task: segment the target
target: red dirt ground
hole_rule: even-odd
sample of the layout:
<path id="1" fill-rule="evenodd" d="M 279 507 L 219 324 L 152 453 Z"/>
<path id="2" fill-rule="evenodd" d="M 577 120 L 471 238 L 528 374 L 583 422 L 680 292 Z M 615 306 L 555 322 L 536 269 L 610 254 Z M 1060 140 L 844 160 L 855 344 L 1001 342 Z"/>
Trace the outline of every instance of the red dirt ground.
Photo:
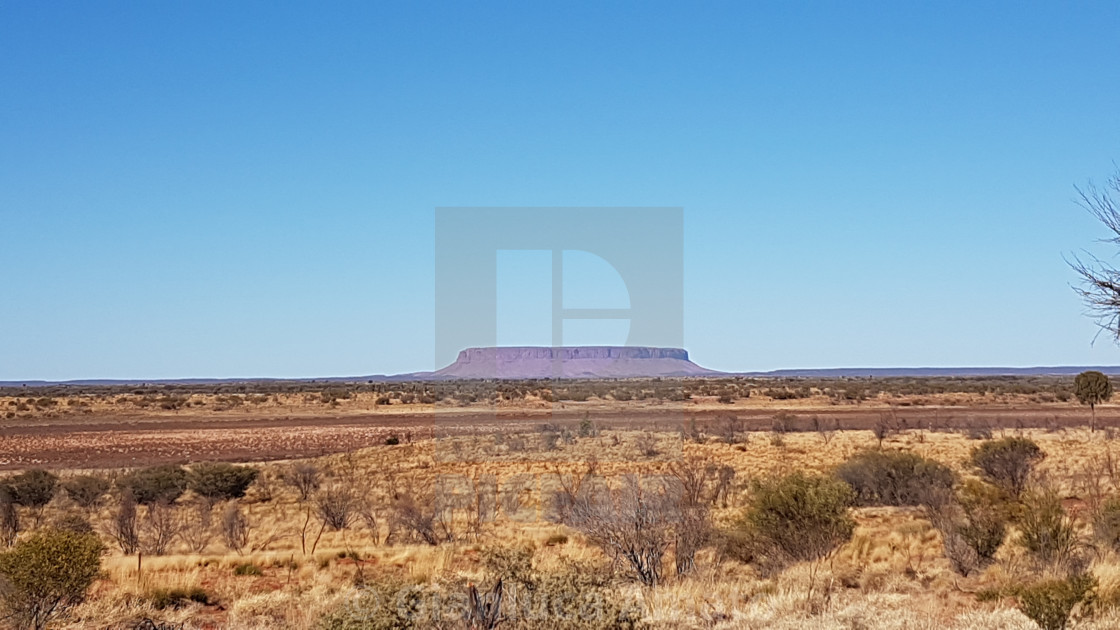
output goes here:
<path id="1" fill-rule="evenodd" d="M 0 426 L 0 469 L 133 467 L 172 462 L 211 461 L 258 461 L 318 456 L 381 444 L 391 434 L 404 440 L 448 433 L 533 431 L 544 422 L 576 425 L 587 417 L 602 427 L 617 427 L 677 429 L 694 419 L 701 428 L 720 417 L 733 414 L 744 421 L 746 430 L 771 431 L 773 415 L 781 410 L 690 410 L 685 408 L 650 410 L 621 409 L 588 411 L 571 409 L 548 412 L 517 411 L 496 413 L 476 410 L 442 410 L 437 413 L 371 414 L 367 416 L 261 417 L 206 417 L 176 418 L 103 415 L 78 422 L 52 422 L 44 419 L 9 420 Z M 1074 407 L 1038 407 L 909 407 L 894 411 L 892 420 L 899 428 L 1034 427 L 1066 427 L 1086 424 L 1086 412 Z M 836 419 L 841 429 L 869 429 L 889 415 L 880 409 L 849 407 L 817 410 L 793 409 L 793 430 L 811 430 L 810 418 L 815 415 L 830 427 Z M 1120 427 L 1120 408 L 1098 410 L 1099 425 Z"/>

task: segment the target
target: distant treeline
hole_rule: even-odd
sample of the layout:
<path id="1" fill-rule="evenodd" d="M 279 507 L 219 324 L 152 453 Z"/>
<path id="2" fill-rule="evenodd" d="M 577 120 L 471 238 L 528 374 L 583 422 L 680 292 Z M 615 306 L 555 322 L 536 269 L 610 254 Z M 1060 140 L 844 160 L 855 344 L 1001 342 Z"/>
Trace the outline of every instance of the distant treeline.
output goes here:
<path id="1" fill-rule="evenodd" d="M 111 385 L 52 385 L 0 388 L 0 396 L 46 400 L 79 396 L 109 399 L 123 396 L 165 400 L 179 400 L 192 395 L 220 396 L 243 403 L 261 403 L 276 395 L 302 395 L 329 403 L 352 398 L 356 393 L 377 394 L 380 404 L 456 402 L 460 403 L 493 402 L 534 397 L 548 401 L 584 401 L 594 398 L 622 401 L 643 400 L 683 401 L 699 397 L 713 397 L 726 404 L 756 395 L 783 400 L 825 396 L 837 401 L 858 402 L 884 394 L 891 396 L 917 396 L 955 393 L 992 396 L 1015 395 L 1039 396 L 1042 402 L 1069 401 L 1073 395 L 1073 376 L 986 376 L 982 377 L 805 378 L 730 378 L 554 380 L 484 380 L 344 383 L 317 381 L 268 381 L 191 384 Z"/>

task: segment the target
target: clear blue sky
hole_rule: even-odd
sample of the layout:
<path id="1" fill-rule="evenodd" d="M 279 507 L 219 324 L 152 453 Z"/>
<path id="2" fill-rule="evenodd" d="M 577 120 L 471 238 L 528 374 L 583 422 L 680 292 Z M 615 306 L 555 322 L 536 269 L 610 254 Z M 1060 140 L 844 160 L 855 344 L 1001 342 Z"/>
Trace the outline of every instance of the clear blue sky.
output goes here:
<path id="1" fill-rule="evenodd" d="M 655 3 L 577 2 L 436 3 L 16 2 L 0 3 L 0 379 L 310 376 L 399 372 L 433 368 L 433 210 L 441 206 L 681 206 L 685 217 L 685 342 L 696 361 L 726 371 L 793 367 L 1120 364 L 1120 352 L 1083 315 L 1062 256 L 1092 245 L 1103 229 L 1073 203 L 1075 185 L 1107 177 L 1120 152 L 1120 2 Z"/>

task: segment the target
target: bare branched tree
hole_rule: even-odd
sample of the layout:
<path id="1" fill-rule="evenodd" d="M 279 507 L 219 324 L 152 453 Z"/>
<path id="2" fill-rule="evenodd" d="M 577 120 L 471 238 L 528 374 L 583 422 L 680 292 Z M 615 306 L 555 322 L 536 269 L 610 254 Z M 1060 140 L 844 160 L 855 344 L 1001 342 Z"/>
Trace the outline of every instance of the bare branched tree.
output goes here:
<path id="1" fill-rule="evenodd" d="M 348 527 L 354 518 L 355 507 L 355 500 L 352 492 L 348 486 L 343 484 L 335 484 L 315 494 L 314 503 L 316 513 L 319 518 L 328 529 L 334 531 L 343 530 Z"/>
<path id="2" fill-rule="evenodd" d="M 670 466 L 676 510 L 679 521 L 676 528 L 674 546 L 676 570 L 679 575 L 687 574 L 695 568 L 695 555 L 710 539 L 712 530 L 710 512 L 711 505 L 717 500 L 721 485 L 720 481 L 726 475 L 720 467 L 697 458 L 687 458 Z"/>
<path id="3" fill-rule="evenodd" d="M 322 474 L 316 466 L 308 462 L 296 462 L 286 471 L 283 477 L 285 482 L 297 490 L 301 502 L 306 501 L 319 489 L 322 479 Z"/>
<path id="4" fill-rule="evenodd" d="M 1075 291 L 1086 304 L 1086 314 L 1093 318 L 1101 329 L 1120 343 L 1120 269 L 1086 252 L 1081 256 L 1074 256 L 1069 264 L 1080 277 L 1080 286 L 1073 287 Z M 1103 189 L 1090 182 L 1085 189 L 1077 188 L 1079 204 L 1102 223 L 1112 233 L 1111 237 L 1102 239 L 1102 242 L 1120 246 L 1120 201 L 1115 197 L 1120 196 L 1120 169 L 1107 180 Z"/>
<path id="5" fill-rule="evenodd" d="M 180 512 L 180 536 L 192 552 L 199 553 L 205 550 L 213 536 L 212 521 L 212 506 L 206 501 L 196 501 L 189 509 L 185 509 Z"/>
<path id="6" fill-rule="evenodd" d="M 397 491 L 391 502 L 391 513 L 389 526 L 391 538 L 399 536 L 407 540 L 420 541 L 432 545 L 453 541 L 457 538 L 453 507 L 437 492 L 435 487 L 425 483 L 410 483 L 404 488 Z"/>
<path id="7" fill-rule="evenodd" d="M 582 483 L 577 494 L 565 508 L 562 513 L 564 523 L 582 533 L 618 562 L 624 563 L 641 583 L 654 587 L 661 582 L 663 556 L 674 541 L 674 533 L 679 522 L 674 493 L 664 479 L 649 479 L 650 483 L 644 483 L 636 476 L 626 475 L 616 489 L 597 483 Z"/>
<path id="8" fill-rule="evenodd" d="M 142 524 L 142 546 L 145 552 L 154 555 L 164 555 L 179 532 L 180 521 L 177 512 L 177 508 L 174 504 L 164 501 L 158 501 L 146 507 L 146 517 Z"/>
<path id="9" fill-rule="evenodd" d="M 137 551 L 140 543 L 139 526 L 139 521 L 136 501 L 131 492 L 126 490 L 121 495 L 108 527 L 108 533 L 111 538 L 116 541 L 124 554 L 129 555 Z"/>

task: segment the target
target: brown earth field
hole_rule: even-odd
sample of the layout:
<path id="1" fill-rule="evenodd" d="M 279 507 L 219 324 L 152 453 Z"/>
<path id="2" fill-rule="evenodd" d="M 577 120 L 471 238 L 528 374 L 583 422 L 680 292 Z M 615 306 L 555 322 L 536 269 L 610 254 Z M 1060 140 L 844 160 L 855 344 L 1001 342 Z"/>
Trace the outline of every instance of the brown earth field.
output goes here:
<path id="1" fill-rule="evenodd" d="M 820 395 L 798 400 L 777 400 L 758 395 L 719 405 L 713 397 L 697 397 L 683 402 L 598 400 L 553 403 L 530 399 L 492 405 L 375 404 L 359 395 L 329 406 L 274 399 L 273 403 L 227 409 L 211 406 L 172 410 L 135 408 L 121 401 L 65 406 L 0 419 L 0 471 L 37 467 L 78 469 L 133 467 L 175 462 L 220 461 L 262 461 L 321 456 L 383 444 L 392 435 L 403 442 L 447 435 L 523 432 L 550 424 L 573 429 L 587 420 L 602 428 L 684 430 L 691 426 L 706 430 L 735 418 L 741 431 L 772 432 L 777 418 L 784 431 L 811 431 L 819 427 L 844 430 L 867 430 L 886 425 L 894 429 L 992 429 L 1035 428 L 1054 429 L 1087 425 L 1090 411 L 1074 402 L 1037 402 L 1031 396 L 989 396 L 951 393 L 899 398 L 880 397 L 841 405 Z M 1120 427 L 1120 406 L 1104 405 L 1096 409 L 1100 427 Z M 20 398 L 0 399 L 0 407 Z"/>

